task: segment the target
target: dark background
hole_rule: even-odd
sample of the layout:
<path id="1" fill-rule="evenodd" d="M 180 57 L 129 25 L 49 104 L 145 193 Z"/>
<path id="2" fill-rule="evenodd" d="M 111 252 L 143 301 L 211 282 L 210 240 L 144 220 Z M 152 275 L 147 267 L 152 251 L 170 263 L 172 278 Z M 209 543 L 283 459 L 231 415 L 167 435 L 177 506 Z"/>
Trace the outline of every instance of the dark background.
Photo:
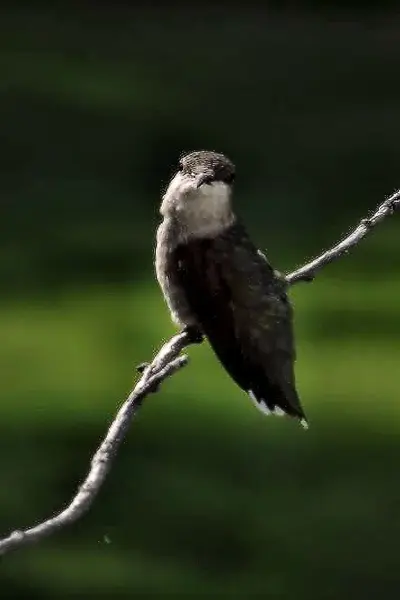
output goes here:
<path id="1" fill-rule="evenodd" d="M 182 151 L 205 148 L 226 152 L 237 164 L 236 205 L 256 241 L 279 269 L 289 270 L 326 248 L 400 185 L 400 18 L 381 2 L 379 10 L 293 4 L 246 8 L 177 6 L 135 8 L 109 3 L 72 5 L 4 4 L 0 12 L 0 452 L 0 532 L 35 523 L 63 508 L 86 473 L 91 456 L 135 378 L 135 365 L 149 358 L 174 331 L 153 274 L 153 248 L 160 196 Z M 164 385 L 161 392 L 148 400 L 131 428 L 112 471 L 91 512 L 74 526 L 34 546 L 3 557 L 0 566 L 1 597 L 48 598 L 129 596 L 143 592 L 160 595 L 199 594 L 245 597 L 258 591 L 265 597 L 293 600 L 395 597 L 400 591 L 399 367 L 400 221 L 393 216 L 347 257 L 324 270 L 314 283 L 293 289 L 296 319 L 298 388 L 312 425 L 307 433 L 291 420 L 265 419 L 225 374 L 206 345 L 190 349 L 191 365 Z"/>

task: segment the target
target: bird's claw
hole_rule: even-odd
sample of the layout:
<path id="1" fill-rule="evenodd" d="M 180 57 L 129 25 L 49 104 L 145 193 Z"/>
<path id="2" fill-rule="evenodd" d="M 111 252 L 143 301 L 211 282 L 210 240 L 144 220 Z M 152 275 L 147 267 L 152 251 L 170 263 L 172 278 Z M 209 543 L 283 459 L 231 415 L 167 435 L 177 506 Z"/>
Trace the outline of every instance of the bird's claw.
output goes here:
<path id="1" fill-rule="evenodd" d="M 190 326 L 186 326 L 183 330 L 183 334 L 184 333 L 188 336 L 189 340 L 189 342 L 193 344 L 197 344 L 202 343 L 204 337 L 202 333 L 198 327 L 191 325 Z"/>

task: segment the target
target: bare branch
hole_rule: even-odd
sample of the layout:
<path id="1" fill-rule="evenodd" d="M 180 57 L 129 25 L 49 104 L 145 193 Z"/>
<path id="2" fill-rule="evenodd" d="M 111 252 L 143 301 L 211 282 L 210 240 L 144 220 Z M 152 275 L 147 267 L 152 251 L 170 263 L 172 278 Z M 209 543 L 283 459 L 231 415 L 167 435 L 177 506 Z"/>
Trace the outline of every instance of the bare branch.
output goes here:
<path id="1" fill-rule="evenodd" d="M 188 363 L 188 358 L 180 355 L 181 351 L 193 342 L 189 334 L 183 332 L 176 335 L 161 348 L 150 365 L 146 367 L 140 379 L 118 412 L 105 437 L 92 459 L 89 473 L 68 506 L 56 515 L 35 526 L 22 530 L 13 531 L 8 537 L 0 539 L 0 556 L 28 544 L 35 542 L 76 521 L 90 508 L 109 472 L 118 449 L 128 430 L 131 420 L 137 412 L 144 398 L 157 390 L 160 384 Z"/>
<path id="2" fill-rule="evenodd" d="M 348 236 L 331 248 L 313 260 L 286 276 L 287 282 L 291 285 L 301 281 L 312 281 L 320 269 L 341 257 L 348 252 L 351 248 L 359 243 L 373 228 L 384 220 L 387 216 L 391 215 L 400 208 L 400 190 L 398 190 L 383 202 L 372 215 L 371 217 L 362 219 L 358 225 Z"/>
<path id="3" fill-rule="evenodd" d="M 188 357 L 180 355 L 183 349 L 194 343 L 202 341 L 195 332 L 185 331 L 176 335 L 163 345 L 151 363 L 144 363 L 138 369 L 142 376 L 118 412 L 101 444 L 92 459 L 89 473 L 68 506 L 56 515 L 32 527 L 22 530 L 17 530 L 0 540 L 0 555 L 37 541 L 76 521 L 90 508 L 109 472 L 118 449 L 128 430 L 130 423 L 146 397 L 157 390 L 160 384 L 188 363 Z M 400 207 L 400 189 L 382 203 L 371 217 L 363 219 L 352 233 L 332 248 L 297 270 L 286 276 L 287 282 L 291 285 L 300 281 L 311 281 L 321 268 L 339 258 L 362 240 L 370 230 Z"/>

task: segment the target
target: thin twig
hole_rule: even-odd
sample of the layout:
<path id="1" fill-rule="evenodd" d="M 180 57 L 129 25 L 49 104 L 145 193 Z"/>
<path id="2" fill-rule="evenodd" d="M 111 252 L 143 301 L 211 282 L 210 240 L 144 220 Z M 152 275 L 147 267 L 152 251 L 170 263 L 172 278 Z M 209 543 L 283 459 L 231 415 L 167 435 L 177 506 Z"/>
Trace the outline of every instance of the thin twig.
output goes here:
<path id="1" fill-rule="evenodd" d="M 400 208 L 400 190 L 398 190 L 383 202 L 369 218 L 362 219 L 356 228 L 346 237 L 336 245 L 308 263 L 286 276 L 289 286 L 301 281 L 312 281 L 320 269 L 341 257 L 357 244 L 377 225 L 390 215 Z"/>
<path id="2" fill-rule="evenodd" d="M 88 475 L 67 507 L 56 515 L 32 527 L 22 530 L 17 530 L 0 540 L 0 555 L 37 541 L 78 520 L 92 505 L 111 467 L 119 447 L 126 434 L 132 419 L 137 412 L 145 397 L 158 390 L 160 384 L 188 363 L 188 358 L 180 353 L 191 344 L 200 342 L 186 332 L 180 332 L 163 345 L 151 363 L 140 365 L 141 377 L 118 412 L 107 433 L 93 457 Z M 370 230 L 400 207 L 400 189 L 382 203 L 371 217 L 363 219 L 350 235 L 312 261 L 286 276 L 287 284 L 292 285 L 300 281 L 312 281 L 319 270 L 340 257 L 364 238 Z"/>
<path id="3" fill-rule="evenodd" d="M 89 473 L 68 506 L 56 515 L 28 529 L 14 531 L 7 537 L 0 540 L 0 556 L 28 544 L 35 542 L 76 521 L 90 508 L 102 485 L 111 467 L 119 446 L 127 433 L 131 420 L 138 410 L 144 398 L 156 390 L 160 384 L 187 364 L 188 360 L 187 356 L 179 356 L 182 350 L 192 342 L 189 335 L 183 332 L 176 335 L 162 347 L 150 365 L 146 367 L 140 379 L 118 412 L 101 444 L 92 459 Z"/>

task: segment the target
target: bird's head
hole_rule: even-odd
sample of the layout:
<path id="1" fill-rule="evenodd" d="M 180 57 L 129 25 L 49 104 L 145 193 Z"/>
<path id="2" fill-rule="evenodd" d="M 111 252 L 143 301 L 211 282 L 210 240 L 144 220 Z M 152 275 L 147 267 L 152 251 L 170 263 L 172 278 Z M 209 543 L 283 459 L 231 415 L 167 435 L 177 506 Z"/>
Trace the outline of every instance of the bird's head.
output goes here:
<path id="1" fill-rule="evenodd" d="M 182 157 L 179 162 L 179 168 L 169 184 L 163 198 L 161 209 L 161 214 L 165 217 L 171 217 L 177 219 L 189 236 L 196 237 L 216 233 L 228 226 L 234 221 L 231 204 L 232 188 L 235 176 L 235 166 L 225 155 L 209 151 L 196 151 Z"/>

